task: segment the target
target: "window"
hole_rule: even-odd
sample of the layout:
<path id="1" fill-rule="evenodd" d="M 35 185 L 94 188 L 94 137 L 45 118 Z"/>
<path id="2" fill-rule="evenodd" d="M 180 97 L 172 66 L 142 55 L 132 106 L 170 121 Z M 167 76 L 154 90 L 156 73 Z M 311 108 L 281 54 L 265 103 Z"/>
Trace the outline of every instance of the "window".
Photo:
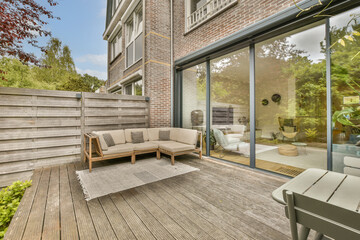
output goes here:
<path id="1" fill-rule="evenodd" d="M 117 8 L 121 2 L 121 0 L 113 0 L 112 3 L 112 17 L 115 13 Z"/>
<path id="2" fill-rule="evenodd" d="M 132 84 L 128 84 L 130 85 L 125 86 L 125 95 L 132 95 Z"/>
<path id="3" fill-rule="evenodd" d="M 143 91 L 142 89 L 143 83 L 141 78 L 140 80 L 132 82 L 127 85 L 126 85 L 124 89 L 125 89 L 124 94 L 129 95 L 143 96 L 142 95 Z"/>
<path id="4" fill-rule="evenodd" d="M 121 29 L 118 34 L 111 40 L 110 45 L 111 56 L 111 60 L 113 60 L 121 53 L 122 49 L 122 34 Z"/>
<path id="5" fill-rule="evenodd" d="M 142 80 L 138 80 L 140 81 L 134 82 L 134 95 L 141 96 L 142 96 Z"/>
<path id="6" fill-rule="evenodd" d="M 194 28 L 200 24 L 211 18 L 217 14 L 225 10 L 234 5 L 239 1 L 235 0 L 187 0 L 186 15 L 186 24 L 187 28 L 186 30 L 188 31 Z"/>
<path id="7" fill-rule="evenodd" d="M 142 19 L 143 21 L 142 12 L 142 7 L 141 2 L 138 7 L 134 10 L 133 14 L 130 16 L 125 25 L 126 25 L 126 66 L 128 67 L 132 65 L 140 59 L 142 58 L 142 50 L 143 52 L 142 44 L 143 40 L 142 31 Z"/>

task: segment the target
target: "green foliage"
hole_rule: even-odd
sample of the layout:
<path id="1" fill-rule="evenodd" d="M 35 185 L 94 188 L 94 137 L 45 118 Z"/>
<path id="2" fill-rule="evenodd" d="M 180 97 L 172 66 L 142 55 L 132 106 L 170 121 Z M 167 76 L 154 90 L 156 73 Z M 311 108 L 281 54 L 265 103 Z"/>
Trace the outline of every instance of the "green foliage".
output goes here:
<path id="1" fill-rule="evenodd" d="M 216 143 L 215 134 L 214 136 L 214 132 L 211 128 L 210 133 L 210 145 L 215 145 Z M 206 141 L 206 130 L 203 136 L 204 141 Z"/>
<path id="2" fill-rule="evenodd" d="M 307 138 L 309 138 L 313 139 L 317 137 L 318 133 L 317 129 L 315 128 L 309 128 L 305 129 L 305 134 Z"/>
<path id="3" fill-rule="evenodd" d="M 11 185 L 5 188 L 0 191 L 0 239 L 3 239 L 11 220 L 15 213 L 25 192 L 25 189 L 31 186 L 31 181 L 26 181 L 24 182 L 18 181 L 16 182 L 15 182 Z"/>
<path id="4" fill-rule="evenodd" d="M 51 38 L 46 48 L 47 52 L 42 55 L 41 61 L 42 67 L 25 65 L 18 60 L 13 58 L 2 57 L 0 60 L 0 86 L 22 88 L 43 89 L 58 90 L 75 91 L 94 92 L 104 84 L 104 82 L 96 77 L 87 74 L 81 75 L 76 73 L 74 61 L 73 61 L 70 50 L 68 46 L 62 46 L 62 43 L 59 39 Z M 5 78 L 1 81 L 1 77 Z M 6 74 L 1 74 L 2 71 Z"/>

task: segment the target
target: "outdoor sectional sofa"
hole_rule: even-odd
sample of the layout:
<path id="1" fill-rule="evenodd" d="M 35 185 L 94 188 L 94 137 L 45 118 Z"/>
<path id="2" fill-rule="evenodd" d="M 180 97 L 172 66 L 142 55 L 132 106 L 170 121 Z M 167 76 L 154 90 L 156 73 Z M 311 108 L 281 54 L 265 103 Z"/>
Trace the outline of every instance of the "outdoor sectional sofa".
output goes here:
<path id="1" fill-rule="evenodd" d="M 137 128 L 139 129 L 134 129 L 99 131 L 94 131 L 91 133 L 84 134 L 84 161 L 89 160 L 89 170 L 91 173 L 92 166 L 92 162 L 105 160 L 129 156 L 131 156 L 131 163 L 134 164 L 136 159 L 136 155 L 148 153 L 156 152 L 157 159 L 160 159 L 160 154 L 163 153 L 171 156 L 171 164 L 174 166 L 175 156 L 181 155 L 193 152 L 198 152 L 200 160 L 202 157 L 202 133 L 196 130 L 177 128 Z M 200 138 L 200 147 L 197 147 L 197 143 Z"/>

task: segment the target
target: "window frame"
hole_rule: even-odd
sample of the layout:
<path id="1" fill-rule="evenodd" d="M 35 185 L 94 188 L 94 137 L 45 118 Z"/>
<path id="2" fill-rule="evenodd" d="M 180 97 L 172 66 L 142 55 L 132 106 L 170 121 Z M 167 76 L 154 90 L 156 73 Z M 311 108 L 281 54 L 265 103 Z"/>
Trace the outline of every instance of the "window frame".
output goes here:
<path id="1" fill-rule="evenodd" d="M 122 52 L 123 51 L 122 46 L 123 36 L 122 32 L 122 28 L 120 28 L 109 41 L 110 45 L 110 62 L 111 62 L 117 58 Z M 116 46 L 119 48 L 117 53 L 116 51 Z"/>
<path id="2" fill-rule="evenodd" d="M 141 56 L 137 59 L 136 58 L 135 52 L 136 46 L 135 42 L 143 33 L 143 12 L 142 3 L 141 1 L 138 5 L 130 15 L 125 22 L 125 57 L 126 69 L 130 68 L 132 66 L 142 59 L 143 55 L 141 52 Z M 128 47 L 132 44 L 133 44 L 132 55 L 132 62 L 133 63 L 129 64 L 128 59 Z M 129 30 L 129 29 L 131 24 L 132 29 L 131 34 Z M 142 45 L 144 40 L 144 38 L 141 43 Z M 141 21 L 139 21 L 140 17 L 141 15 Z M 130 21 L 131 23 L 130 25 L 129 23 Z"/>
<path id="3" fill-rule="evenodd" d="M 130 86 L 131 86 L 131 95 L 134 96 L 144 96 L 144 88 L 143 79 L 141 78 L 142 79 L 138 79 L 124 85 L 123 87 L 124 91 L 123 89 L 123 95 L 130 95 L 126 93 L 126 88 Z M 135 92 L 135 84 L 139 82 L 141 82 L 141 95 L 136 95 Z"/>

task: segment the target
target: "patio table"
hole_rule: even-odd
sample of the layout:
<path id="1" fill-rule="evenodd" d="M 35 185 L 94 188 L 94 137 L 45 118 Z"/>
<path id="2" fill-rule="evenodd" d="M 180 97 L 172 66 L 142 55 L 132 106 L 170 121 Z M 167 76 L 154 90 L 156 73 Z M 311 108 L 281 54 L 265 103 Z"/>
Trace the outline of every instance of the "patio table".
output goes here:
<path id="1" fill-rule="evenodd" d="M 312 198 L 332 204 L 350 210 L 360 212 L 360 177 L 353 176 L 335 172 L 319 169 L 307 169 L 307 170 L 283 185 L 277 189 L 273 191 L 272 196 L 274 200 L 284 205 L 286 204 L 284 198 L 284 190 L 302 194 Z M 299 239 L 307 239 L 310 230 L 302 225 L 299 230 Z M 322 239 L 322 234 L 317 232 L 315 239 Z"/>

